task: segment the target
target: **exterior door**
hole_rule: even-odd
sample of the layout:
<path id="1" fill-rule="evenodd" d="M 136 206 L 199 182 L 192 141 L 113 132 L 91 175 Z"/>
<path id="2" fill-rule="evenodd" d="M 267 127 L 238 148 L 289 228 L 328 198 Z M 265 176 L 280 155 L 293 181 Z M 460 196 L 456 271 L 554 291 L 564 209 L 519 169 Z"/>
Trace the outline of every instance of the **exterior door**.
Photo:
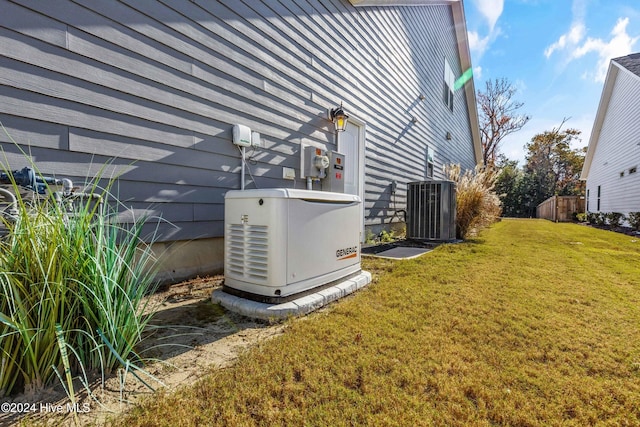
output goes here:
<path id="1" fill-rule="evenodd" d="M 364 195 L 364 181 L 365 137 L 365 127 L 364 123 L 350 118 L 347 125 L 346 130 L 338 134 L 338 151 L 345 155 L 345 169 L 344 173 L 345 179 L 345 193 L 359 196 L 362 199 L 360 216 L 361 218 L 361 242 L 364 241 L 364 206 L 365 202 Z"/>

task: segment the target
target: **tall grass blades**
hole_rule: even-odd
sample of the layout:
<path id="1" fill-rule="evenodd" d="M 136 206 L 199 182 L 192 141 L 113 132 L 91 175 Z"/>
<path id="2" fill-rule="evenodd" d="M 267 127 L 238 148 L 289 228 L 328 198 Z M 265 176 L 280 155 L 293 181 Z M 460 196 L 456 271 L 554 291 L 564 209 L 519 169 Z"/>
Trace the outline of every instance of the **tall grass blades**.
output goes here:
<path id="1" fill-rule="evenodd" d="M 116 223 L 117 212 L 113 210 L 100 216 L 98 221 L 94 223 L 90 239 L 84 239 L 83 250 L 87 268 L 83 268 L 79 276 L 80 284 L 78 291 L 86 328 L 93 330 L 96 342 L 103 343 L 96 349 L 93 343 L 84 341 L 86 356 L 95 367 L 99 365 L 107 372 L 112 372 L 114 368 L 118 367 L 120 358 L 126 358 L 134 351 L 134 347 L 142 338 L 141 333 L 151 318 L 154 310 L 148 310 L 145 295 L 154 290 L 153 278 L 155 270 L 149 267 L 154 264 L 150 247 L 141 243 L 141 232 L 145 219 L 138 220 L 128 227 Z M 105 337 L 112 346 L 103 345 Z M 103 337 L 99 337 L 98 331 L 102 331 Z"/>
<path id="2" fill-rule="evenodd" d="M 3 295 L 2 313 L 11 321 L 6 323 L 0 346 L 2 356 L 8 363 L 6 371 L 0 379 L 0 388 L 9 394 L 16 386 L 27 391 L 38 389 L 48 383 L 54 374 L 52 367 L 61 365 L 55 327 L 58 322 L 65 331 L 72 327 L 77 304 L 73 294 L 73 285 L 69 280 L 73 274 L 68 241 L 62 221 L 51 213 L 44 203 L 34 200 L 27 204 L 22 198 L 18 196 L 18 214 L 14 222 L 7 223 L 9 233 L 0 244 L 0 268 L 3 273 L 2 289 Z"/>
<path id="3" fill-rule="evenodd" d="M 499 198 L 493 191 L 494 185 L 497 177 L 496 172 L 489 168 L 476 167 L 475 171 L 468 170 L 462 173 L 460 165 L 447 165 L 445 169 L 445 174 L 448 178 L 456 183 L 456 230 L 457 238 L 464 239 L 468 237 L 473 233 L 495 222 L 501 214 L 501 204 Z"/>
<path id="4" fill-rule="evenodd" d="M 24 390 L 33 390 L 52 383 L 57 373 L 65 368 L 59 342 L 65 342 L 77 360 L 71 362 L 72 369 L 111 371 L 118 366 L 118 359 L 136 360 L 134 349 L 153 311 L 146 310 L 144 295 L 154 291 L 154 262 L 149 245 L 143 243 L 140 234 L 146 219 L 142 217 L 131 224 L 122 224 L 117 221 L 118 201 L 109 193 L 113 180 L 103 190 L 98 186 L 99 176 L 90 184 L 88 193 L 82 193 L 70 204 L 36 199 L 26 202 L 16 187 L 18 214 L 10 221 L 4 221 L 9 233 L 0 242 L 0 387 L 0 396 Z M 97 331 L 102 331 L 111 345 L 106 346 Z M 60 328 L 56 336 L 56 324 Z"/>

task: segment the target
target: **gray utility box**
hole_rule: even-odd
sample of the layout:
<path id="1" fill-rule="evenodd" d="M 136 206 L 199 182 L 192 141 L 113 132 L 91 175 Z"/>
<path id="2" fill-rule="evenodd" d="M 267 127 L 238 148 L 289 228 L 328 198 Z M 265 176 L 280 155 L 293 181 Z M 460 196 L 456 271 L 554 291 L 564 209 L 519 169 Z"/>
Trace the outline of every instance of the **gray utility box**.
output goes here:
<path id="1" fill-rule="evenodd" d="M 433 181 L 411 182 L 407 184 L 407 238 L 420 240 L 451 241 L 456 239 L 456 183 L 451 181 Z"/>
<path id="2" fill-rule="evenodd" d="M 345 185 L 344 183 L 345 179 L 345 155 L 331 150 L 328 154 L 330 162 L 326 172 L 327 176 L 322 182 L 322 190 L 337 193 L 344 193 Z"/>

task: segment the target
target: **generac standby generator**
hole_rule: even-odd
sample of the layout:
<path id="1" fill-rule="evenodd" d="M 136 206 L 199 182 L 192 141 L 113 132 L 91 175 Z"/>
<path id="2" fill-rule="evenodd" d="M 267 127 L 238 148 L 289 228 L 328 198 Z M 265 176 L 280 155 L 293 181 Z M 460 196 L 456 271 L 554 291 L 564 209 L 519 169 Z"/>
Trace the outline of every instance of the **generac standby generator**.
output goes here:
<path id="1" fill-rule="evenodd" d="M 433 181 L 411 182 L 407 184 L 407 228 L 406 237 L 410 239 L 422 240 L 449 241 L 456 239 L 456 184 L 451 181 Z"/>
<path id="2" fill-rule="evenodd" d="M 278 303 L 292 299 L 304 293 L 360 273 L 360 197 L 348 194 L 294 189 L 259 189 L 239 191 L 233 190 L 225 194 L 225 239 L 224 292 L 267 303 Z"/>

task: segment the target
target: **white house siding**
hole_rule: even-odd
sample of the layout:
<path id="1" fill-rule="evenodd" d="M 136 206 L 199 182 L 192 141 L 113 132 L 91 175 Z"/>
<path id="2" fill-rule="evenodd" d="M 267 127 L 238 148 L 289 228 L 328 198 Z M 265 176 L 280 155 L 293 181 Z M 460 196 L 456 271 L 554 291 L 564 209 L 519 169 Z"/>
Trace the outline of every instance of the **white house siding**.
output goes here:
<path id="1" fill-rule="evenodd" d="M 621 68 L 618 73 L 612 92 L 608 108 L 605 115 L 600 136 L 593 157 L 587 181 L 588 201 L 587 210 L 591 212 L 617 212 L 626 213 L 634 211 L 640 211 L 640 78 Z M 600 186 L 600 210 L 597 205 L 598 186 Z M 629 174 L 629 169 L 637 168 L 637 173 Z M 624 176 L 619 175 L 624 172 Z"/>
<path id="2" fill-rule="evenodd" d="M 167 221 L 161 225 L 159 239 L 166 242 L 222 237 L 224 192 L 240 187 L 241 156 L 231 141 L 232 124 L 244 124 L 261 134 L 263 146 L 251 155 L 251 172 L 256 181 L 246 187 L 304 187 L 304 180 L 282 180 L 282 167 L 299 169 L 301 143 L 334 148 L 335 135 L 325 113 L 342 102 L 347 113 L 366 123 L 365 212 L 367 225 L 386 223 L 405 203 L 406 182 L 424 179 L 426 149 L 434 150 L 435 178 L 442 178 L 442 166 L 453 161 L 468 169 L 476 165 L 468 113 L 463 90 L 456 92 L 453 113 L 442 102 L 444 58 L 458 77 L 462 74 L 450 5 L 407 7 L 357 7 L 345 0 L 218 1 L 58 0 L 0 0 L 0 120 L 12 137 L 28 150 L 42 172 L 71 178 L 80 182 L 108 163 L 104 176 L 119 174 L 118 197 L 139 214 L 160 215 Z M 26 162 L 2 131 L 0 141 L 11 169 L 22 168 Z M 394 205 L 390 192 L 391 180 L 399 182 Z"/>

